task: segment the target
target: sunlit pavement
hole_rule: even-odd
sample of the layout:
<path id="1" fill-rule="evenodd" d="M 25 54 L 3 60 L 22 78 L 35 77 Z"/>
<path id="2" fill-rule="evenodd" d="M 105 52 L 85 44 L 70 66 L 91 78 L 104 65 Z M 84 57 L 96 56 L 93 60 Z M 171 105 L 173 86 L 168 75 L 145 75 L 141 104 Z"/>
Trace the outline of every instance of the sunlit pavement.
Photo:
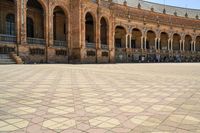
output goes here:
<path id="1" fill-rule="evenodd" d="M 113 64 L 109 65 L 20 65 L 0 66 L 0 132 L 31 133 L 52 133 L 56 132 L 69 133 L 114 133 L 167 132 L 187 133 L 194 132 L 200 132 L 200 64 Z"/>

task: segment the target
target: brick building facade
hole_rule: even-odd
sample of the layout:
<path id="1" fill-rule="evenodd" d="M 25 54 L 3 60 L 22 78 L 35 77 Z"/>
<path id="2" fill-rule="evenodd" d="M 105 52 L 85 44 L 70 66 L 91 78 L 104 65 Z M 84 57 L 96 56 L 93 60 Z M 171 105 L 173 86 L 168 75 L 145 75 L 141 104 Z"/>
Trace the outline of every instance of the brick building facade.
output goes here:
<path id="1" fill-rule="evenodd" d="M 109 0 L 0 0 L 0 53 L 5 53 L 14 52 L 18 54 L 25 63 L 82 63 L 103 63 L 126 62 L 155 62 L 184 61 L 189 62 L 200 61 L 200 21 L 197 14 L 195 18 L 191 18 L 189 13 L 185 12 L 184 16 L 179 16 L 176 11 L 172 14 L 167 14 L 168 11 L 163 8 L 163 13 L 156 12 L 156 8 L 152 7 L 148 10 L 142 8 L 142 4 L 138 2 L 137 7 L 130 7 L 125 0 L 122 4 Z"/>

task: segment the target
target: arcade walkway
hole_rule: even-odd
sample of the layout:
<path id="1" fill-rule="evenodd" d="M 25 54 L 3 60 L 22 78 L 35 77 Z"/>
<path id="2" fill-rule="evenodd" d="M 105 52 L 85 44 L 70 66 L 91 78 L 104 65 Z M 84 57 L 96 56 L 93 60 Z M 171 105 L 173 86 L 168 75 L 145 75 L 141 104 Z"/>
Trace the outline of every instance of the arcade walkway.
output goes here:
<path id="1" fill-rule="evenodd" d="M 14 133 L 133 133 L 168 132 L 185 133 L 200 132 L 200 64 L 113 64 L 109 65 L 18 65 L 0 66 L 0 133 L 5 133 L 9 132 Z"/>

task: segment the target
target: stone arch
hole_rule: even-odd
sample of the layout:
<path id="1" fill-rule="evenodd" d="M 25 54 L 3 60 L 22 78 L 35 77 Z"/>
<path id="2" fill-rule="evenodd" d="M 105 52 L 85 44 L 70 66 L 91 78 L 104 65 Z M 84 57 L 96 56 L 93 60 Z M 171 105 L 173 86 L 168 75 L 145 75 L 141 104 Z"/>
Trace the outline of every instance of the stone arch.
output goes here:
<path id="1" fill-rule="evenodd" d="M 126 25 L 120 24 L 116 24 L 114 27 L 115 30 L 117 27 L 123 27 L 127 35 L 128 33 L 128 29 Z"/>
<path id="2" fill-rule="evenodd" d="M 46 24 L 46 18 L 45 18 L 47 11 L 46 4 L 42 1 L 44 0 L 28 0 L 26 4 L 27 10 L 26 17 L 33 16 L 34 16 L 33 22 L 34 21 L 34 34 L 33 38 L 45 38 Z M 29 8 L 35 9 L 33 10 L 29 10 Z M 36 22 L 34 19 L 38 19 L 37 20 Z M 27 22 L 26 23 L 27 25 Z"/>
<path id="3" fill-rule="evenodd" d="M 126 48 L 126 29 L 122 26 L 116 26 L 115 29 L 115 38 L 114 36 L 115 40 L 114 39 L 115 42 L 115 47 L 118 48 Z"/>
<path id="4" fill-rule="evenodd" d="M 0 2 L 0 6 L 1 10 L 0 11 L 2 18 L 0 20 L 1 27 L 0 30 L 0 34 L 4 34 L 13 35 L 15 36 L 17 32 L 17 2 L 16 0 L 12 0 L 8 1 L 5 0 Z M 11 21 L 8 23 L 7 22 L 8 18 L 8 15 L 13 18 L 12 20 L 12 24 Z"/>
<path id="5" fill-rule="evenodd" d="M 163 50 L 167 50 L 168 48 L 168 44 L 169 36 L 167 32 L 161 32 L 160 37 L 160 49 Z"/>
<path id="6" fill-rule="evenodd" d="M 192 47 L 192 36 L 188 34 L 185 36 L 185 50 L 187 51 L 191 51 Z"/>
<path id="7" fill-rule="evenodd" d="M 54 45 L 61 44 L 57 41 L 67 41 L 69 37 L 68 38 L 69 34 L 69 24 L 68 13 L 63 6 L 56 5 L 55 7 L 54 5 L 53 12 L 53 29 L 54 37 L 53 35 L 55 42 L 54 40 Z M 64 45 L 63 43 L 62 45 Z"/>
<path id="8" fill-rule="evenodd" d="M 181 35 L 177 33 L 174 33 L 173 36 L 173 50 L 180 50 L 180 47 Z"/>
<path id="9" fill-rule="evenodd" d="M 109 23 L 107 18 L 103 16 L 102 16 L 100 20 L 100 36 L 101 44 L 105 44 L 108 45 L 109 43 Z"/>
<path id="10" fill-rule="evenodd" d="M 132 48 L 140 49 L 141 47 L 142 32 L 139 28 L 133 28 L 132 31 L 131 45 Z"/>
<path id="11" fill-rule="evenodd" d="M 148 30 L 146 34 L 147 37 L 146 46 L 147 49 L 156 49 L 155 46 L 156 32 L 152 30 Z"/>
<path id="12" fill-rule="evenodd" d="M 196 39 L 196 51 L 200 51 L 200 36 L 197 36 Z"/>
<path id="13" fill-rule="evenodd" d="M 87 12 L 86 12 L 84 16 L 85 20 L 85 42 L 89 44 L 89 43 L 93 43 L 91 44 L 95 46 L 92 47 L 95 47 L 96 39 L 96 17 L 93 16 L 95 15 L 91 12 L 89 11 Z"/>

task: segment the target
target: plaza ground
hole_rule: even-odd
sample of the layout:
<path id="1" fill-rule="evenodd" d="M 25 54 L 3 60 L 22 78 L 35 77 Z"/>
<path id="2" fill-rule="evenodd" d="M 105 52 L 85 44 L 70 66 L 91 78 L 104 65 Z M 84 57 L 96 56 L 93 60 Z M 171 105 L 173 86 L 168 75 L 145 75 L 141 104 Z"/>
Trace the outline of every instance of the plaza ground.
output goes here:
<path id="1" fill-rule="evenodd" d="M 18 133 L 80 133 L 132 133 L 168 132 L 187 133 L 200 132 L 200 64 L 108 64 L 106 65 L 4 65 L 0 66 L 0 133 L 5 133 L 9 132 Z"/>

